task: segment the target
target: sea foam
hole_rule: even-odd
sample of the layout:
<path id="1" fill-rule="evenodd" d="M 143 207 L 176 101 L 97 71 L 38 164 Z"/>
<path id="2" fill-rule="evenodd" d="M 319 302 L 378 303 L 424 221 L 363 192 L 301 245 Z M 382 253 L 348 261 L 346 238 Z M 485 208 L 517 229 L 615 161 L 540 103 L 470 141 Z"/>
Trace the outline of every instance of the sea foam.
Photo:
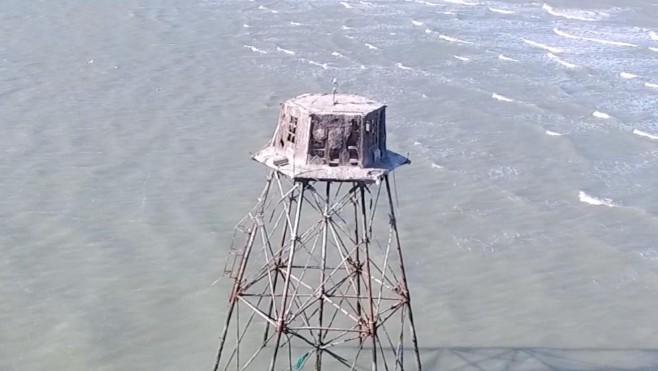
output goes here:
<path id="1" fill-rule="evenodd" d="M 466 5 L 471 6 L 477 5 L 477 3 L 468 2 L 463 0 L 442 0 L 447 3 Z"/>
<path id="2" fill-rule="evenodd" d="M 531 46 L 537 47 L 542 49 L 547 50 L 552 53 L 559 53 L 563 52 L 563 50 L 559 48 L 550 46 L 548 45 L 537 42 L 523 38 L 523 42 Z"/>
<path id="3" fill-rule="evenodd" d="M 498 59 L 506 61 L 517 62 L 519 62 L 519 60 L 509 57 L 506 56 L 502 54 L 501 53 L 498 57 Z"/>
<path id="4" fill-rule="evenodd" d="M 278 51 L 282 52 L 286 54 L 293 55 L 295 54 L 295 52 L 287 49 L 282 48 L 277 46 L 277 51 Z"/>
<path id="5" fill-rule="evenodd" d="M 491 96 L 493 99 L 506 102 L 514 102 L 514 99 L 509 98 L 505 96 L 497 94 L 498 93 L 493 93 Z"/>
<path id="6" fill-rule="evenodd" d="M 257 52 L 263 54 L 268 54 L 266 53 L 268 52 L 263 50 L 250 45 L 244 45 L 244 47 L 249 49 L 254 52 Z"/>
<path id="7" fill-rule="evenodd" d="M 257 8 L 261 10 L 266 10 L 276 14 L 276 13 L 280 12 L 279 11 L 271 9 L 265 6 L 261 5 Z"/>
<path id="8" fill-rule="evenodd" d="M 551 53 L 547 53 L 548 58 L 555 61 L 564 66 L 568 68 L 575 68 L 579 67 L 575 64 L 564 61 L 555 55 Z"/>
<path id="9" fill-rule="evenodd" d="M 597 198 L 590 195 L 583 191 L 579 191 L 579 198 L 580 202 L 586 203 L 591 205 L 600 206 L 604 206 L 613 207 L 618 206 L 613 203 L 613 200 L 605 198 L 606 199 Z"/>
<path id="10" fill-rule="evenodd" d="M 575 35 L 562 31 L 557 28 L 553 28 L 554 33 L 560 36 L 571 39 L 576 39 L 594 42 L 597 43 L 609 45 L 619 46 L 638 47 L 638 45 L 630 43 L 610 40 L 596 38 L 584 37 Z"/>
<path id="11" fill-rule="evenodd" d="M 558 10 L 547 4 L 545 2 L 541 8 L 549 14 L 558 17 L 575 20 L 588 21 L 599 21 L 610 16 L 606 13 L 578 9 L 564 9 Z"/>
<path id="12" fill-rule="evenodd" d="M 503 14 L 507 15 L 509 14 L 513 14 L 516 12 L 509 10 L 501 9 L 489 7 L 488 10 L 495 13 Z"/>
<path id="13" fill-rule="evenodd" d="M 633 130 L 633 134 L 644 137 L 654 140 L 658 140 L 658 135 L 651 134 L 646 132 L 635 129 Z"/>
<path id="14" fill-rule="evenodd" d="M 461 43 L 472 44 L 472 42 L 467 41 L 452 37 L 442 34 L 441 33 L 438 37 L 441 39 L 448 41 L 453 42 Z"/>
<path id="15" fill-rule="evenodd" d="M 328 64 L 326 63 L 321 63 L 311 60 L 306 60 L 306 62 L 312 65 L 319 66 L 317 67 L 322 67 L 324 69 L 328 69 Z"/>
<path id="16" fill-rule="evenodd" d="M 609 119 L 610 117 L 610 115 L 606 113 L 598 111 L 594 111 L 591 115 L 597 118 L 604 119 Z"/>

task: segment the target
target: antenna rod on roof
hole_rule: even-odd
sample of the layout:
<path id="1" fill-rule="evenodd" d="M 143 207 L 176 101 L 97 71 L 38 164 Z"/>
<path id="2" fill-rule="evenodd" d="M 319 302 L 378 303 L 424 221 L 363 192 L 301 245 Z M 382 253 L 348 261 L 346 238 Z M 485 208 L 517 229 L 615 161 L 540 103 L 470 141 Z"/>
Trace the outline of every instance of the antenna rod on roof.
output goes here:
<path id="1" fill-rule="evenodd" d="M 337 80 L 335 77 L 333 80 L 333 85 L 332 94 L 333 104 L 336 105 L 337 103 L 336 99 L 337 87 Z"/>

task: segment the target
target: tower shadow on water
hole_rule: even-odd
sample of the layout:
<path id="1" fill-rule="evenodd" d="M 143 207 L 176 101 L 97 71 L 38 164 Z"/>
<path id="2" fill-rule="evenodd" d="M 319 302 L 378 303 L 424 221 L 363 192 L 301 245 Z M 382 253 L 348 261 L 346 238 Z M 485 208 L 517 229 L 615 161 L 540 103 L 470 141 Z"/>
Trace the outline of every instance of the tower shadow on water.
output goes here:
<path id="1" fill-rule="evenodd" d="M 225 325 L 222 331 L 214 370 L 356 370 L 421 370 L 421 364 L 394 205 L 388 174 L 397 167 L 409 163 L 408 159 L 386 148 L 385 106 L 360 96 L 344 94 L 304 94 L 282 103 L 276 131 L 268 145 L 253 155 L 253 159 L 267 166 L 270 171 L 256 205 L 237 226 L 225 272 L 233 281 Z"/>

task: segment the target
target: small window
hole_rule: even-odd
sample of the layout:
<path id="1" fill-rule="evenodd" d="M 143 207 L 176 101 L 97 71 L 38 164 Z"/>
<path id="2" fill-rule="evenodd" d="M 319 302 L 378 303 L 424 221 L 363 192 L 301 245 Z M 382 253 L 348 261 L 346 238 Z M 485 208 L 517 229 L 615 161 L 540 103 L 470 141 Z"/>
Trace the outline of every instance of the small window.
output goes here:
<path id="1" fill-rule="evenodd" d="M 288 127 L 287 142 L 295 144 L 296 130 L 298 122 L 298 121 L 297 117 L 291 116 L 290 119 Z"/>
<path id="2" fill-rule="evenodd" d="M 359 164 L 359 152 L 358 148 L 360 144 L 360 127 L 359 122 L 355 119 L 350 120 L 351 127 L 350 134 L 347 140 L 347 146 L 349 161 L 349 165 L 355 166 Z"/>
<path id="3" fill-rule="evenodd" d="M 371 141 L 372 145 L 376 148 L 379 148 L 380 144 L 380 137 L 379 122 L 373 119 L 370 123 L 370 129 Z"/>

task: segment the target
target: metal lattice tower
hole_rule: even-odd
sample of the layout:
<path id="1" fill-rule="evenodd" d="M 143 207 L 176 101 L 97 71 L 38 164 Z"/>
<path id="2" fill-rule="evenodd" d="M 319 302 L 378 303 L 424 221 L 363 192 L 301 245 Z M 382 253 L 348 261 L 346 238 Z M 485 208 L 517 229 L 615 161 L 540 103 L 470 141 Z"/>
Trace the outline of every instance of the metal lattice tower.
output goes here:
<path id="1" fill-rule="evenodd" d="M 306 94 L 282 103 L 277 131 L 268 146 L 254 155 L 254 159 L 272 168 L 255 208 L 238 224 L 225 273 L 233 279 L 226 322 L 222 332 L 214 370 L 285 370 L 296 371 L 304 369 L 327 370 L 420 370 L 421 366 L 408 286 L 388 174 L 398 166 L 408 163 L 408 159 L 386 149 L 385 107 L 359 96 L 340 94 Z"/>

